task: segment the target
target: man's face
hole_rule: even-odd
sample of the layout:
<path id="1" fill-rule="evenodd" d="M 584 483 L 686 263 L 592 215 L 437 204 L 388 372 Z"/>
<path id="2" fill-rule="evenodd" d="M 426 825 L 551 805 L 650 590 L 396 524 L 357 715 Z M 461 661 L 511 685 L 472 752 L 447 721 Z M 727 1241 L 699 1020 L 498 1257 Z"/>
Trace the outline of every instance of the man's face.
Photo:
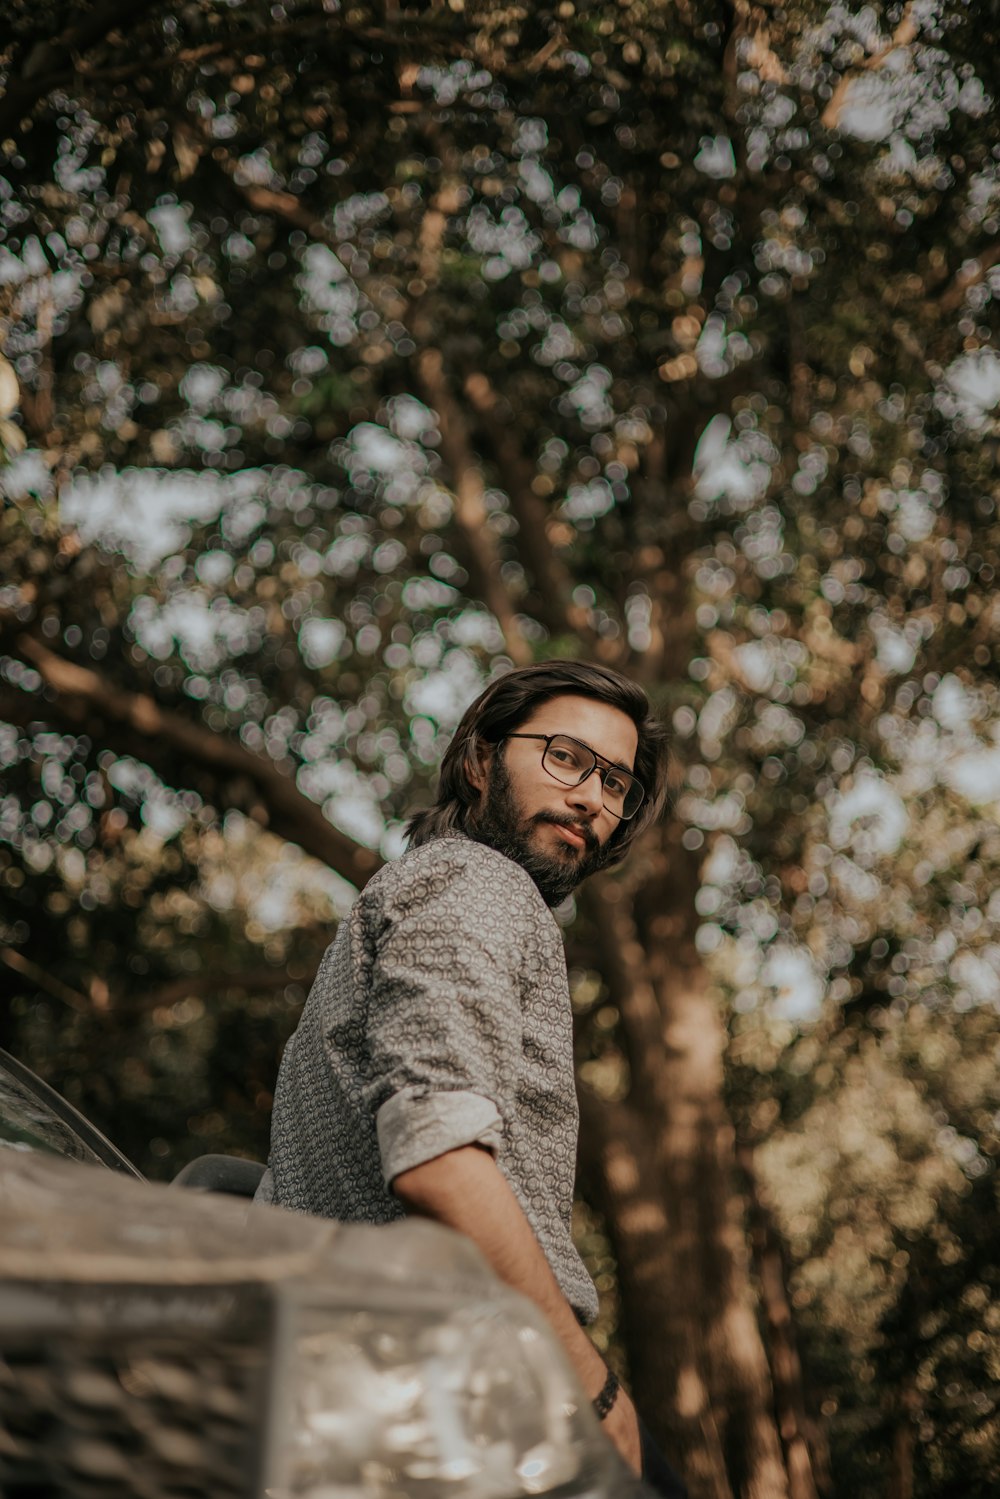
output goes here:
<path id="1" fill-rule="evenodd" d="M 544 739 L 512 737 L 491 754 L 475 778 L 481 797 L 469 831 L 522 865 L 532 876 L 549 906 L 558 905 L 588 876 L 604 866 L 612 854 L 607 845 L 620 820 L 604 806 L 602 782 L 597 770 L 578 786 L 564 785 L 543 767 Z M 638 740 L 636 725 L 618 709 L 585 697 L 569 694 L 555 697 L 536 709 L 517 729 L 517 735 L 570 735 L 604 759 L 632 771 Z"/>

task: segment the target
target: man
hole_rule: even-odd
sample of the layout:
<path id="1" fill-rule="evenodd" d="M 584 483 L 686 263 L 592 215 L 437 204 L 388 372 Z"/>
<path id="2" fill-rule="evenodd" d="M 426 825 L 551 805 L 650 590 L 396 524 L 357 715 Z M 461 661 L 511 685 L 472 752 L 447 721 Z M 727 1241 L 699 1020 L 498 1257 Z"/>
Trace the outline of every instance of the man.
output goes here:
<path id="1" fill-rule="evenodd" d="M 270 1171 L 265 1190 L 280 1205 L 348 1221 L 385 1222 L 408 1213 L 428 1216 L 470 1236 L 502 1278 L 538 1303 L 558 1333 L 609 1435 L 630 1466 L 655 1481 L 658 1455 L 581 1325 L 595 1316 L 598 1298 L 570 1236 L 578 1120 L 573 1068 L 572 1017 L 561 933 L 551 913 L 590 873 L 617 863 L 663 807 L 666 736 L 638 686 L 606 667 L 551 661 L 511 672 L 492 684 L 465 713 L 443 762 L 437 802 L 410 820 L 408 851 L 369 882 L 328 950 L 281 1066 L 273 1114 Z M 681 1494 L 668 1473 L 662 1492 Z"/>

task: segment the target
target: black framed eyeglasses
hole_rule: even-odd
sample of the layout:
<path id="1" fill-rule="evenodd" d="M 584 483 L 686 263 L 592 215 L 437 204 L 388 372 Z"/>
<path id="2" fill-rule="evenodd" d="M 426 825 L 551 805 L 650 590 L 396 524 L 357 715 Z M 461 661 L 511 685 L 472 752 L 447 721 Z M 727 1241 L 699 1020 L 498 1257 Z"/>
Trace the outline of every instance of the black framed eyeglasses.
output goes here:
<path id="1" fill-rule="evenodd" d="M 645 792 L 640 780 L 619 766 L 596 754 L 590 747 L 570 736 L 563 734 L 548 735 L 515 733 L 505 736 L 511 738 L 543 740 L 545 747 L 542 754 L 542 767 L 555 779 L 566 786 L 580 786 L 596 769 L 601 781 L 604 807 L 620 820 L 627 820 L 634 816 L 644 800 Z"/>

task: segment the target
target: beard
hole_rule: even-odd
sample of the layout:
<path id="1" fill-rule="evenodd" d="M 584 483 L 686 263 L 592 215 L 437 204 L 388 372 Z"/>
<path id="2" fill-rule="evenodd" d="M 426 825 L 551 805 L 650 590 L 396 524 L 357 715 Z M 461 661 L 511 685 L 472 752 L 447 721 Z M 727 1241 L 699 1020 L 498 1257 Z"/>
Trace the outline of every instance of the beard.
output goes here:
<path id="1" fill-rule="evenodd" d="M 586 878 L 604 868 L 613 857 L 612 838 L 602 845 L 590 827 L 563 813 L 548 811 L 524 817 L 517 804 L 507 768 L 499 754 L 492 760 L 483 804 L 468 821 L 467 829 L 469 836 L 492 847 L 524 868 L 532 878 L 547 905 L 552 908 L 561 904 Z M 536 848 L 532 839 L 535 829 L 547 823 L 571 828 L 585 840 L 584 850 L 576 850 L 570 844 L 561 845 L 558 852 L 550 854 Z"/>

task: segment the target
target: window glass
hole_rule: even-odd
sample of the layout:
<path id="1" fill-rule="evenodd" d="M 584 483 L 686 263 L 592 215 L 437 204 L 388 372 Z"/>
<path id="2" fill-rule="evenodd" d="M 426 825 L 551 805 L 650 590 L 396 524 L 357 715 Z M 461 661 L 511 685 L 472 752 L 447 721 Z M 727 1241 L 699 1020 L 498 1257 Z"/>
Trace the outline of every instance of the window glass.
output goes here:
<path id="1" fill-rule="evenodd" d="M 23 1083 L 13 1076 L 0 1063 L 0 1146 L 48 1152 L 79 1161 L 101 1163 L 101 1158 L 61 1119 Z"/>

